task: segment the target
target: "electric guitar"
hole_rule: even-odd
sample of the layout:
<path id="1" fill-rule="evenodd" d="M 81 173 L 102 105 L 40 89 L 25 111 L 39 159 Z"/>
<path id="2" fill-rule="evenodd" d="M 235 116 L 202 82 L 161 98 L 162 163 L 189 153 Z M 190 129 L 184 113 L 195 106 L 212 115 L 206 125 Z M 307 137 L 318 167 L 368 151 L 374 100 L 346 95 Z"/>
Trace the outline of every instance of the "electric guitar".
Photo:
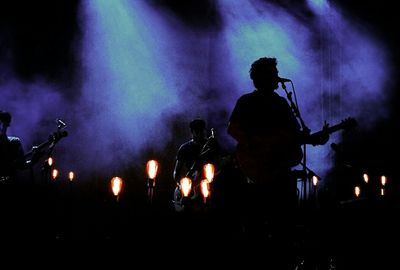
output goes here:
<path id="1" fill-rule="evenodd" d="M 33 146 L 31 150 L 27 153 L 24 156 L 24 157 L 28 164 L 32 162 L 35 162 L 35 159 L 37 159 L 44 155 L 43 150 L 47 147 L 48 149 L 52 149 L 58 141 L 62 139 L 63 138 L 68 136 L 68 132 L 67 131 L 57 130 L 57 131 L 50 134 L 47 140 L 36 146 Z"/>
<path id="2" fill-rule="evenodd" d="M 270 136 L 254 136 L 245 142 L 239 142 L 237 146 L 235 155 L 242 171 L 247 177 L 250 182 L 259 183 L 267 183 L 270 181 L 274 181 L 282 168 L 289 168 L 300 164 L 303 154 L 301 146 L 303 142 L 296 144 L 291 135 L 281 131 L 279 131 Z M 354 127 L 358 124 L 354 118 L 347 118 L 338 124 L 331 126 L 326 125 L 322 130 L 314 133 L 308 136 L 315 138 L 319 136 L 327 135 L 340 130 L 346 130 Z"/>
<path id="3" fill-rule="evenodd" d="M 184 175 L 192 180 L 191 191 L 188 198 L 186 198 L 186 202 L 193 201 L 200 195 L 200 186 L 201 180 L 205 178 L 202 175 L 202 168 L 199 168 L 200 160 L 210 151 L 214 148 L 213 142 L 215 138 L 215 133 L 213 127 L 211 130 L 211 136 L 207 140 L 191 167 Z M 174 190 L 173 199 L 172 201 L 176 212 L 183 212 L 185 209 L 185 200 L 181 192 L 179 184 L 178 183 Z"/>
<path id="4" fill-rule="evenodd" d="M 23 159 L 25 163 L 23 167 L 19 166 L 17 166 L 16 161 L 13 162 L 12 167 L 14 169 L 23 169 L 27 167 L 27 166 L 31 166 L 41 157 L 46 153 L 44 148 L 48 148 L 48 152 L 49 151 L 54 147 L 56 143 L 64 137 L 68 136 L 68 132 L 60 129 L 61 128 L 51 134 L 50 134 L 47 140 L 36 146 L 33 146 L 31 150 L 25 154 L 24 155 Z M 8 175 L 0 175 L 0 183 L 4 183 L 9 181 L 11 177 Z"/>

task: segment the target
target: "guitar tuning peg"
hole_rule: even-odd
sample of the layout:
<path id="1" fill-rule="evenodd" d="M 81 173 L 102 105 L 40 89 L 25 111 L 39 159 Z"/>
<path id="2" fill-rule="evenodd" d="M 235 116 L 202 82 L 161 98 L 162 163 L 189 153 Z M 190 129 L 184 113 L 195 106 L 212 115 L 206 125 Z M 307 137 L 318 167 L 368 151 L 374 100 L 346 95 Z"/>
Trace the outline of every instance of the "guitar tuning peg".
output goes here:
<path id="1" fill-rule="evenodd" d="M 57 117 L 56 121 L 58 129 L 62 129 L 66 127 L 67 125 L 62 119 L 58 118 Z"/>

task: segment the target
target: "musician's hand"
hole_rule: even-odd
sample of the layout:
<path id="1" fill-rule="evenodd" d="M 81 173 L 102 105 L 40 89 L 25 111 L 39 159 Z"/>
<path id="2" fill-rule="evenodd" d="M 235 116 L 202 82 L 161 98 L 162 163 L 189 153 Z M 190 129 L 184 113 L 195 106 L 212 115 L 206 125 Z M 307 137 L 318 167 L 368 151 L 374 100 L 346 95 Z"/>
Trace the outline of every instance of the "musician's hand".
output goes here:
<path id="1" fill-rule="evenodd" d="M 329 125 L 325 120 L 324 125 L 322 131 L 322 133 L 320 139 L 320 144 L 322 145 L 327 143 L 330 137 L 329 135 L 328 128 L 329 130 Z"/>
<path id="2" fill-rule="evenodd" d="M 39 159 L 43 156 L 43 152 L 39 150 L 37 146 L 33 146 L 32 149 L 32 156 L 29 162 L 28 163 L 32 165 L 38 162 Z"/>
<path id="3" fill-rule="evenodd" d="M 330 137 L 328 130 L 329 128 L 329 124 L 325 122 L 322 130 L 313 134 L 310 135 L 310 140 L 312 145 L 323 145 L 327 143 Z"/>
<path id="4" fill-rule="evenodd" d="M 329 134 L 328 130 L 329 128 L 329 124 L 325 122 L 324 126 L 321 131 L 314 134 L 313 134 L 314 136 L 313 141 L 313 145 L 322 145 L 326 144 L 329 140 Z"/>

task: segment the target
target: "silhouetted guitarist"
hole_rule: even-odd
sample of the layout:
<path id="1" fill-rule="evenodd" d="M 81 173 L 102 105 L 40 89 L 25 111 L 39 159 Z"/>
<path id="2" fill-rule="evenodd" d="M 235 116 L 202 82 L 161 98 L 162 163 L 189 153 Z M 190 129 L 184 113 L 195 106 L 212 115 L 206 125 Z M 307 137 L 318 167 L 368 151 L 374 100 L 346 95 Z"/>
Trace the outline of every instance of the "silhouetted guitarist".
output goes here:
<path id="1" fill-rule="evenodd" d="M 247 200 L 250 210 L 254 212 L 251 218 L 256 219 L 266 213 L 274 217 L 275 221 L 279 212 L 286 212 L 288 216 L 296 203 L 296 180 L 291 175 L 291 168 L 301 162 L 303 154 L 301 146 L 303 143 L 324 144 L 329 140 L 329 134 L 323 132 L 313 137 L 303 132 L 289 104 L 285 98 L 278 95 L 275 91 L 282 80 L 278 75 L 277 62 L 276 58 L 263 57 L 253 63 L 250 70 L 250 76 L 256 89 L 252 92 L 242 95 L 237 101 L 229 120 L 228 132 L 237 142 L 236 157 L 241 168 L 248 178 L 249 186 Z M 254 230 L 259 233 L 259 230 Z"/>
<path id="2" fill-rule="evenodd" d="M 20 170 L 30 168 L 45 154 L 44 148 L 51 148 L 62 138 L 67 136 L 67 132 L 61 130 L 65 127 L 65 123 L 59 119 L 57 120 L 58 126 L 58 130 L 49 136 L 48 140 L 37 146 L 32 147 L 32 150 L 27 153 L 24 152 L 20 138 L 13 136 L 7 136 L 7 130 L 10 125 L 12 117 L 10 112 L 0 111 L 0 184 L 12 183 L 16 176 L 17 170 Z"/>
<path id="3" fill-rule="evenodd" d="M 174 192 L 174 198 L 175 208 L 178 212 L 180 208 L 180 193 L 179 188 L 180 186 L 179 181 L 184 177 L 189 177 L 193 182 L 192 186 L 194 194 L 198 195 L 198 190 L 200 181 L 205 178 L 201 178 L 202 174 L 203 165 L 207 163 L 211 163 L 215 164 L 218 156 L 219 148 L 217 141 L 214 139 L 213 132 L 211 136 L 207 137 L 206 121 L 198 118 L 191 121 L 189 125 L 192 139 L 182 144 L 179 148 L 176 156 L 173 173 L 173 177 L 177 185 L 177 187 Z"/>
<path id="4" fill-rule="evenodd" d="M 17 169 L 21 168 L 25 168 L 26 164 L 23 148 L 21 142 L 19 138 L 14 136 L 7 136 L 7 130 L 11 122 L 12 118 L 10 112 L 0 111 L 0 183 L 6 182 L 15 177 L 15 173 Z"/>
<path id="5" fill-rule="evenodd" d="M 264 57 L 254 62 L 250 70 L 250 76 L 256 88 L 253 92 L 245 94 L 239 98 L 231 115 L 228 127 L 228 133 L 238 142 L 237 149 L 237 157 L 243 168 L 245 173 L 247 173 L 250 181 L 264 183 L 278 181 L 277 177 L 283 172 L 287 172 L 290 168 L 299 164 L 302 158 L 302 152 L 301 145 L 307 143 L 315 145 L 320 144 L 325 144 L 329 138 L 329 134 L 320 132 L 317 136 L 310 136 L 301 131 L 301 128 L 286 99 L 280 96 L 275 92 L 281 79 L 278 75 L 277 62 L 275 58 L 266 58 Z"/>

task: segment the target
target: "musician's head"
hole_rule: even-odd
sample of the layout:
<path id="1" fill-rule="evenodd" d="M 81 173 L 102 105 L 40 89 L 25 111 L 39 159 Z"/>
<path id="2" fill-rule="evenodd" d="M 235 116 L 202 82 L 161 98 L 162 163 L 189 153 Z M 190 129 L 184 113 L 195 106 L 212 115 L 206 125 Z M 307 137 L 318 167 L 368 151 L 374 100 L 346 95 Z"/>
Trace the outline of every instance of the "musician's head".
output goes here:
<path id="1" fill-rule="evenodd" d="M 2 135 L 6 134 L 7 129 L 11 122 L 11 117 L 12 119 L 10 112 L 0 111 L 0 135 Z"/>
<path id="2" fill-rule="evenodd" d="M 192 138 L 196 141 L 197 140 L 202 140 L 206 138 L 206 123 L 203 119 L 197 118 L 190 122 L 189 127 L 192 134 Z"/>
<path id="3" fill-rule="evenodd" d="M 262 57 L 252 63 L 249 73 L 255 87 L 260 90 L 274 90 L 278 88 L 278 79 L 277 58 Z"/>

